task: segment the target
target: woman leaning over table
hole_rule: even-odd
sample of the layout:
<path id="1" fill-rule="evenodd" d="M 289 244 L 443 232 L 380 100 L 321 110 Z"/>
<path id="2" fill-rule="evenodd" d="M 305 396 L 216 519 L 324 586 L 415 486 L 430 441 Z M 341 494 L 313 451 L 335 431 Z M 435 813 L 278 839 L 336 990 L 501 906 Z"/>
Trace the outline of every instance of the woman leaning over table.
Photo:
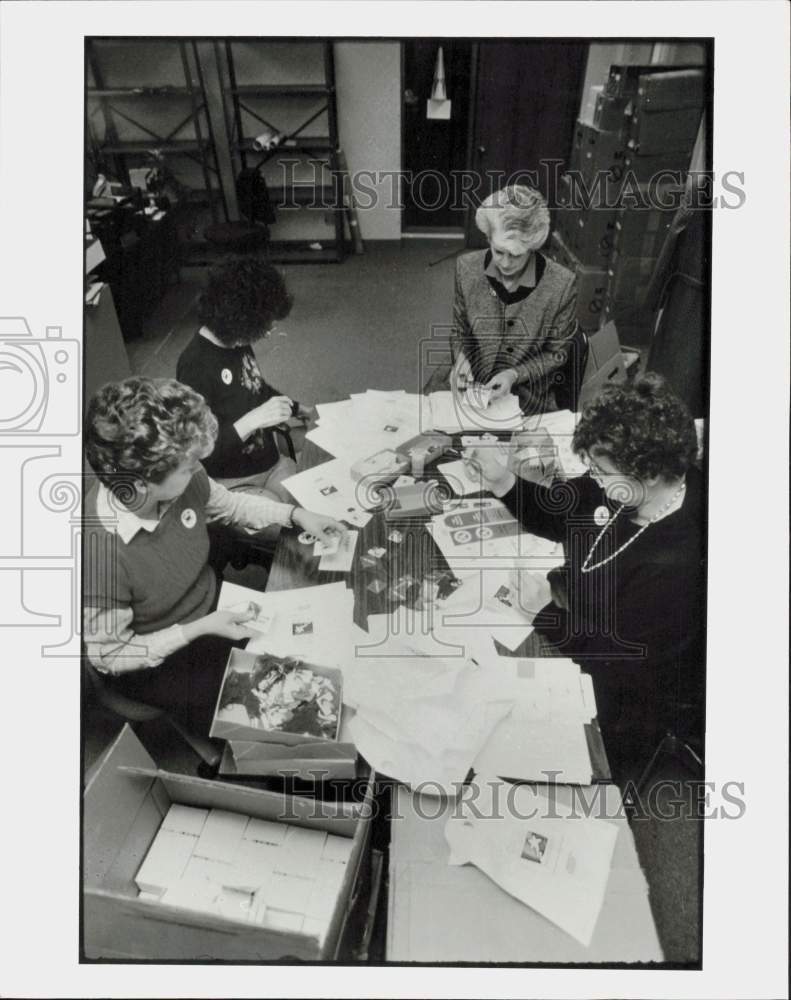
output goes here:
<path id="1" fill-rule="evenodd" d="M 175 380 L 134 377 L 102 387 L 90 402 L 84 429 L 86 455 L 100 482 L 86 499 L 83 570 L 84 610 L 83 639 L 90 662 L 120 692 L 180 714 L 188 724 L 206 731 L 230 646 L 253 634 L 244 626 L 252 612 L 217 611 L 218 579 L 209 562 L 209 523 L 240 526 L 253 535 L 270 524 L 300 528 L 321 537 L 346 532 L 346 527 L 332 519 L 262 497 L 228 491 L 208 477 L 200 462 L 214 447 L 218 423 L 201 396 Z"/>
<path id="2" fill-rule="evenodd" d="M 693 420 L 684 406 L 664 385 L 659 376 L 645 375 L 630 383 L 608 387 L 584 411 L 573 437 L 573 447 L 590 469 L 585 476 L 542 486 L 517 477 L 502 447 L 479 447 L 466 453 L 467 460 L 480 469 L 489 487 L 532 533 L 564 543 L 565 565 L 550 574 L 552 601 L 533 619 L 535 628 L 556 654 L 573 658 L 593 677 L 599 720 L 609 755 L 615 759 L 640 758 L 652 745 L 672 708 L 678 659 L 693 650 L 702 633 L 704 570 L 704 493 L 699 470 L 693 464 L 698 448 Z"/>
<path id="3" fill-rule="evenodd" d="M 457 258 L 451 348 L 454 361 L 450 376 L 451 389 L 463 389 L 470 380 L 492 389 L 492 400 L 515 391 L 525 412 L 543 412 L 557 409 L 553 382 L 567 362 L 570 342 L 576 330 L 576 275 L 539 252 L 548 237 L 550 220 L 547 205 L 540 193 L 526 186 L 509 186 L 490 195 L 476 211 L 476 225 L 489 241 L 489 248 Z"/>

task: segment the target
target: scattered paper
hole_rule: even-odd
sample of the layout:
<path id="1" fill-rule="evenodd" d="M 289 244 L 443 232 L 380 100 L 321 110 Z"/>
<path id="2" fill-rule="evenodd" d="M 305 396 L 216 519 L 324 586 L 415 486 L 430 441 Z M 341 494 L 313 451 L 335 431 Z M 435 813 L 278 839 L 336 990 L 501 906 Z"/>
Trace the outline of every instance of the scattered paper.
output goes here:
<path id="1" fill-rule="evenodd" d="M 572 936 L 586 947 L 590 945 L 607 887 L 618 828 L 604 819 L 584 816 L 541 794 L 530 785 L 509 785 L 495 778 L 481 777 L 465 790 L 461 808 L 454 811 L 445 828 L 445 835 L 451 850 L 449 865 L 472 863 L 508 893 L 540 913 Z"/>
<path id="2" fill-rule="evenodd" d="M 429 405 L 433 429 L 456 433 L 468 431 L 510 431 L 521 427 L 525 419 L 519 407 L 518 397 L 510 393 L 489 403 L 485 408 L 470 404 L 465 396 L 445 390 L 432 393 L 429 397 Z"/>
<path id="3" fill-rule="evenodd" d="M 291 494 L 300 506 L 311 511 L 349 522 L 359 528 L 364 527 L 370 520 L 372 515 L 363 509 L 356 485 L 352 479 L 348 464 L 338 459 L 334 459 L 284 479 L 282 484 Z"/>
<path id="4" fill-rule="evenodd" d="M 338 540 L 339 543 L 334 551 L 325 551 L 322 555 L 318 568 L 322 571 L 348 573 L 351 569 L 358 536 L 358 532 L 350 529 L 343 538 Z"/>

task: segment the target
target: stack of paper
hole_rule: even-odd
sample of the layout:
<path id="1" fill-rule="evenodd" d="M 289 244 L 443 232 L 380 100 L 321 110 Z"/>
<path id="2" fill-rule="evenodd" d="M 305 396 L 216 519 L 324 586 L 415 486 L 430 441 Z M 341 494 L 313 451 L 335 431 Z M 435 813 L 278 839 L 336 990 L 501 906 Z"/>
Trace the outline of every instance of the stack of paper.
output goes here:
<path id="1" fill-rule="evenodd" d="M 432 795 L 456 795 L 478 753 L 512 705 L 510 699 L 500 697 L 475 663 L 462 658 L 444 659 L 435 655 L 416 655 L 413 643 L 392 637 L 388 656 L 376 655 L 367 658 L 359 647 L 354 669 L 346 674 L 345 699 L 356 711 L 348 724 L 348 730 L 358 750 L 377 771 L 409 784 L 416 792 Z"/>
<path id="2" fill-rule="evenodd" d="M 476 758 L 474 768 L 477 773 L 494 774 L 506 779 L 573 784 L 590 784 L 593 774 L 585 727 L 597 715 L 592 680 L 571 660 L 560 658 L 525 660 L 503 657 L 486 665 L 498 692 L 513 701 L 513 709 L 498 725 Z"/>
<path id="3" fill-rule="evenodd" d="M 428 409 L 422 396 L 401 391 L 387 392 L 369 389 L 366 393 L 353 394 L 349 400 L 317 406 L 318 416 L 317 426 L 307 433 L 307 438 L 350 466 L 356 462 L 384 449 L 394 449 L 427 428 L 426 413 Z"/>
<path id="4" fill-rule="evenodd" d="M 508 893 L 540 913 L 587 947 L 590 943 L 605 896 L 618 829 L 615 825 L 561 805 L 555 798 L 549 799 L 529 785 L 509 785 L 495 778 L 478 777 L 466 791 L 461 807 L 454 810 L 444 830 L 451 850 L 449 865 L 472 863 Z"/>
<path id="5" fill-rule="evenodd" d="M 483 432 L 512 431 L 522 427 L 525 418 L 519 407 L 518 397 L 511 393 L 490 402 L 484 407 L 477 405 L 468 397 L 446 390 L 432 393 L 428 398 L 431 415 L 430 419 L 433 429 L 454 433 L 473 431 Z"/>

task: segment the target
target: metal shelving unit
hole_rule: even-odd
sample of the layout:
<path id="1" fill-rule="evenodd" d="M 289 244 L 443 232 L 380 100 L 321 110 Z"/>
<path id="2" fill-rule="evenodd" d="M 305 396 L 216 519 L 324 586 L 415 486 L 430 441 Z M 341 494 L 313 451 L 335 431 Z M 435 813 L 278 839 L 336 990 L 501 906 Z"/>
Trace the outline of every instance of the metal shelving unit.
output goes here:
<path id="1" fill-rule="evenodd" d="M 321 49 L 322 80 L 306 82 L 240 82 L 236 49 L 242 42 L 228 39 L 224 45 L 226 74 L 224 98 L 229 114 L 228 131 L 231 138 L 232 152 L 241 169 L 261 170 L 281 224 L 293 217 L 286 213 L 321 212 L 332 215 L 332 237 L 319 236 L 275 240 L 269 245 L 272 260 L 284 263 L 309 262 L 340 262 L 345 254 L 342 180 L 338 164 L 338 133 L 333 53 L 331 42 L 309 42 Z M 312 178 L 298 177 L 293 170 L 290 184 L 272 181 L 272 168 L 280 165 L 284 158 L 298 161 L 298 166 L 311 168 Z M 249 134 L 249 128 L 259 124 L 282 137 L 274 148 L 262 151 L 254 149 L 255 134 Z M 316 135 L 307 130 L 326 114 L 327 133 Z M 268 70 L 265 42 L 261 63 L 261 76 L 266 77 Z M 312 242 L 321 242 L 321 250 L 309 248 Z"/>
<path id="2" fill-rule="evenodd" d="M 147 156 L 154 149 L 162 154 L 188 158 L 200 167 L 203 184 L 203 191 L 196 189 L 190 200 L 205 200 L 209 205 L 213 221 L 218 221 L 218 203 L 223 194 L 212 185 L 212 175 L 217 176 L 219 172 L 207 109 L 201 68 L 193 41 L 168 39 L 156 40 L 157 45 L 177 45 L 184 85 L 108 86 L 101 56 L 103 45 L 110 41 L 116 47 L 128 40 L 86 39 L 86 54 L 94 85 L 87 88 L 89 133 L 95 161 L 103 165 L 120 179 L 126 175 L 130 166 L 151 163 Z M 165 99 L 187 102 L 186 114 L 165 132 L 154 126 L 151 110 Z M 127 138 L 119 136 L 119 122 L 124 122 L 149 138 Z M 93 115 L 97 109 L 101 111 L 105 131 L 99 136 L 91 126 Z M 140 110 L 132 114 L 118 106 L 118 101 L 141 101 Z"/>

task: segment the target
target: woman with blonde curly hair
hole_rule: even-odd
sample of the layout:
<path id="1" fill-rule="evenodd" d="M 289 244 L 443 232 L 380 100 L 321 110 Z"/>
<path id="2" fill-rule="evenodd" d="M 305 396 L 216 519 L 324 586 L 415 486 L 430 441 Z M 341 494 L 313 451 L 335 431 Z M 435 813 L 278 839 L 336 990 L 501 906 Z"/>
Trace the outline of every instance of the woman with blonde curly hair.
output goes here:
<path id="1" fill-rule="evenodd" d="M 84 615 L 83 638 L 90 662 L 124 693 L 190 716 L 189 722 L 207 726 L 229 645 L 252 635 L 245 623 L 253 614 L 215 610 L 219 582 L 209 562 L 209 524 L 237 525 L 253 536 L 270 524 L 299 528 L 326 538 L 347 528 L 332 519 L 262 497 L 228 491 L 208 477 L 200 462 L 213 450 L 218 424 L 202 396 L 175 380 L 134 377 L 102 387 L 90 402 L 84 425 L 85 454 L 100 483 L 86 498 L 83 570 Z"/>
<path id="2" fill-rule="evenodd" d="M 575 274 L 539 253 L 549 234 L 550 220 L 546 202 L 539 192 L 526 186 L 512 185 L 491 194 L 479 207 L 474 218 L 478 229 L 486 236 L 490 248 L 460 256 L 457 260 L 451 341 L 453 365 L 449 379 L 453 390 L 464 390 L 470 382 L 481 383 L 491 390 L 492 400 L 512 392 L 518 395 L 522 409 L 533 413 L 557 409 L 554 392 L 554 377 L 567 364 L 570 341 L 576 330 L 576 299 Z"/>
<path id="3" fill-rule="evenodd" d="M 694 423 L 686 407 L 656 375 L 643 375 L 633 382 L 609 386 L 585 408 L 571 444 L 590 469 L 587 475 L 561 482 L 538 484 L 521 479 L 502 448 L 482 446 L 465 452 L 467 461 L 480 470 L 490 488 L 532 533 L 563 543 L 566 564 L 550 574 L 552 600 L 533 620 L 534 627 L 554 653 L 575 659 L 593 676 L 599 718 L 609 753 L 617 753 L 619 745 L 635 741 L 645 749 L 666 721 L 668 682 L 675 683 L 677 664 L 700 645 L 703 625 L 704 545 L 704 490 L 695 460 L 698 446 Z"/>

